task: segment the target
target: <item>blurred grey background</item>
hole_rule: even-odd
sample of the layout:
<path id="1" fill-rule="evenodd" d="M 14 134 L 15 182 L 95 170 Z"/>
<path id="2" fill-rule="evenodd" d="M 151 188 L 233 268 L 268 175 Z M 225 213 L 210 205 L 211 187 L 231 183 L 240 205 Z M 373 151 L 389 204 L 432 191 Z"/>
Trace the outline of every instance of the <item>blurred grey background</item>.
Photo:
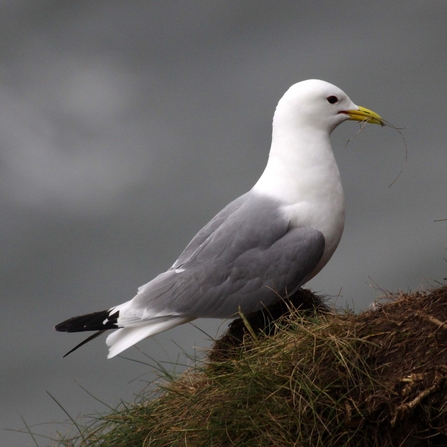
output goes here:
<path id="1" fill-rule="evenodd" d="M 345 147 L 346 141 L 358 132 L 358 124 L 348 122 L 335 130 L 332 140 L 344 184 L 347 203 L 347 223 L 341 245 L 327 267 L 308 285 L 315 291 L 329 295 L 331 304 L 363 310 L 384 290 L 412 290 L 445 281 L 446 267 L 447 220 L 447 199 L 446 99 L 447 95 L 447 2 L 443 0 L 311 1 L 79 1 L 74 2 L 5 0 L 0 2 L 0 124 L 1 287 L 1 445 L 13 447 L 35 445 L 29 435 L 2 430 L 23 428 L 22 416 L 28 425 L 47 423 L 32 429 L 48 437 L 65 428 L 55 423 L 68 418 L 47 393 L 53 395 L 72 417 L 108 409 L 81 389 L 109 405 L 132 401 L 135 394 L 155 378 L 156 361 L 171 371 L 189 362 L 184 353 L 208 346 L 209 337 L 190 324 L 144 341 L 123 354 L 137 361 L 116 358 L 107 362 L 104 336 L 64 359 L 60 357 L 84 336 L 55 333 L 53 326 L 67 317 L 104 309 L 132 298 L 138 287 L 171 265 L 194 233 L 228 202 L 250 188 L 264 169 L 270 144 L 271 120 L 277 101 L 291 84 L 307 78 L 321 78 L 343 88 L 355 103 L 372 109 L 403 130 L 408 148 L 408 162 L 400 178 L 390 187 L 405 162 L 405 145 L 397 130 L 370 125 Z M 198 324 L 211 338 L 228 323 L 201 320 Z M 40 446 L 51 442 L 39 438 Z"/>

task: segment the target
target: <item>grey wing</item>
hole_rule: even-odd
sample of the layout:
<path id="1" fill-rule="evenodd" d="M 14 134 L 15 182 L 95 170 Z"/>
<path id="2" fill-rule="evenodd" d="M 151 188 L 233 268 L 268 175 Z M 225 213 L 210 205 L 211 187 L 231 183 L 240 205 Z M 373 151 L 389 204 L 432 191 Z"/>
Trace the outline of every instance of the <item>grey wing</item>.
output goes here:
<path id="1" fill-rule="evenodd" d="M 220 227 L 225 220 L 241 207 L 245 200 L 245 196 L 249 193 L 247 193 L 232 202 L 223 209 L 200 230 L 189 243 L 171 268 L 174 269 L 185 262 L 194 255 L 195 251 L 207 240 L 210 235 Z"/>
<path id="2" fill-rule="evenodd" d="M 322 233 L 312 228 L 290 228 L 289 223 L 279 211 L 279 204 L 272 200 L 247 194 L 241 197 L 231 213 L 227 212 L 224 219 L 206 236 L 189 245 L 172 268 L 148 283 L 132 301 L 134 311 L 142 310 L 144 314 L 171 315 L 180 315 L 195 318 L 228 318 L 237 313 L 239 308 L 246 313 L 253 312 L 295 291 L 315 268 L 323 254 L 325 243 Z"/>

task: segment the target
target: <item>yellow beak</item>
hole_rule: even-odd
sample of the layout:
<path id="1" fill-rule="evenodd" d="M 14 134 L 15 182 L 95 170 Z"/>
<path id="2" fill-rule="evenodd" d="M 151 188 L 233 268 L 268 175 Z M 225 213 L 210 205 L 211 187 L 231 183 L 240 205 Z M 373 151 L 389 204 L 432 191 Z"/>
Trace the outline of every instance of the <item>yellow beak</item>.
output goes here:
<path id="1" fill-rule="evenodd" d="M 384 122 L 382 118 L 376 113 L 366 108 L 359 106 L 359 110 L 349 110 L 344 112 L 349 115 L 349 119 L 359 121 L 365 121 L 372 124 L 379 124 L 384 127 Z"/>

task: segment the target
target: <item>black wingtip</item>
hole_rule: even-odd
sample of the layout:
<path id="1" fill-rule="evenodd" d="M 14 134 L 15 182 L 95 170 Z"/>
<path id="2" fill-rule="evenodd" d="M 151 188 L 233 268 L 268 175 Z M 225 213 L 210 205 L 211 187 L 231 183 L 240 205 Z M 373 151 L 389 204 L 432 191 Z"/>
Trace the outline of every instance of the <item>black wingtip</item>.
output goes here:
<path id="1" fill-rule="evenodd" d="M 70 318 L 56 325 L 54 330 L 61 332 L 70 332 L 93 331 L 101 331 L 118 328 L 117 321 L 120 312 L 116 311 L 111 313 L 109 309 L 102 311 Z"/>
<path id="2" fill-rule="evenodd" d="M 118 321 L 119 312 L 112 309 L 75 317 L 66 320 L 55 326 L 56 331 L 65 332 L 98 331 L 87 338 L 72 349 L 63 356 L 64 358 L 88 342 L 94 339 L 107 330 L 112 329 L 118 329 L 117 319 Z"/>

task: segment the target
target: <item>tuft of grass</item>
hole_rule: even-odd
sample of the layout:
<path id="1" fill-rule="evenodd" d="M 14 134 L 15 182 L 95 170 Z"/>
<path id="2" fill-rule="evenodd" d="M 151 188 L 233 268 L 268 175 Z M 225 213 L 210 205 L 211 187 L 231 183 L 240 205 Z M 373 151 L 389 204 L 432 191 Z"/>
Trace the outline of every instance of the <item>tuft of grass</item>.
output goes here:
<path id="1" fill-rule="evenodd" d="M 319 298 L 306 291 L 301 291 L 298 296 L 258 313 L 244 316 L 232 324 L 227 334 L 215 343 L 208 356 L 178 378 L 168 382 L 151 392 L 143 392 L 132 405 L 123 404 L 116 410 L 88 419 L 84 426 L 77 425 L 79 432 L 56 441 L 58 446 L 73 447 L 98 446 L 104 447 L 225 446 L 287 446 L 338 447 L 439 446 L 447 444 L 447 286 L 424 293 L 390 295 L 373 309 L 357 315 L 344 311 L 330 311 Z"/>

